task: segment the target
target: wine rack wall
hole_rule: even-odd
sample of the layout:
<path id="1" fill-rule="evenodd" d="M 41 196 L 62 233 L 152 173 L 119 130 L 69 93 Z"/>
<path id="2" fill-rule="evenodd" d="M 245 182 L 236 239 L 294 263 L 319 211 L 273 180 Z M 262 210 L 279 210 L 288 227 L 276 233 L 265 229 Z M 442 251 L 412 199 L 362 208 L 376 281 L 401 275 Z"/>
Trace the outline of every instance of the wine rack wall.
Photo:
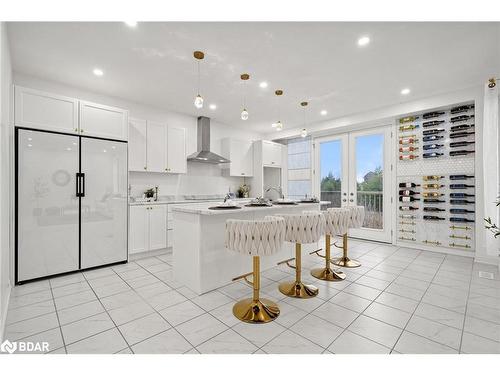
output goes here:
<path id="1" fill-rule="evenodd" d="M 457 251 L 473 252 L 475 247 L 475 204 L 474 151 L 475 142 L 474 103 L 466 103 L 405 116 L 397 120 L 397 199 L 396 203 L 397 215 L 397 231 L 396 236 L 398 244 L 423 248 L 429 247 Z"/>

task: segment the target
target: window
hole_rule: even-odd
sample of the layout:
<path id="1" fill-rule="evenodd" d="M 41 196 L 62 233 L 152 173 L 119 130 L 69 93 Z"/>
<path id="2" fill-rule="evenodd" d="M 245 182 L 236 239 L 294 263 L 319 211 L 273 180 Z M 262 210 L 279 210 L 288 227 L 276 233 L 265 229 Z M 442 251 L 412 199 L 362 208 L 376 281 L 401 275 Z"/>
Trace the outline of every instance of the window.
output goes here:
<path id="1" fill-rule="evenodd" d="M 299 138 L 288 140 L 288 197 L 292 199 L 300 199 L 306 196 L 310 197 L 312 193 L 311 168 L 311 138 L 307 137 L 303 138 Z"/>

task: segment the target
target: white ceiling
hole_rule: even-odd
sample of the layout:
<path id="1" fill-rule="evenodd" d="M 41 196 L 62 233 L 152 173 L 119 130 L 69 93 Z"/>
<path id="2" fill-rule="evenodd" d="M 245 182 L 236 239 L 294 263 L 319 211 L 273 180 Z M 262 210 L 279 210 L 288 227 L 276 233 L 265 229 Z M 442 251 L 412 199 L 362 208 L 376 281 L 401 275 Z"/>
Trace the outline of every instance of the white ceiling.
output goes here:
<path id="1" fill-rule="evenodd" d="M 109 95 L 191 115 L 207 115 L 221 122 L 238 127 L 249 127 L 258 132 L 272 132 L 271 124 L 278 119 L 278 103 L 281 102 L 281 119 L 287 128 L 301 126 L 303 119 L 299 103 L 304 100 L 310 101 L 307 117 L 310 122 L 329 119 L 480 84 L 489 77 L 499 73 L 499 27 L 497 23 L 139 23 L 135 29 L 120 23 L 22 23 L 9 23 L 8 30 L 14 69 L 20 72 Z M 192 56 L 194 50 L 205 50 L 206 56 L 201 66 L 201 92 L 205 99 L 205 108 L 199 111 L 192 105 L 196 91 L 196 65 Z M 245 122 L 240 119 L 243 92 L 239 75 L 245 72 L 251 75 L 246 91 L 250 119 Z M 371 43 L 361 49 L 356 40 L 364 35 L 371 37 Z M 94 67 L 103 68 L 105 75 L 97 78 L 92 72 Z M 284 95 L 279 101 L 274 95 L 274 89 L 284 89 Z M 412 90 L 410 95 L 402 96 L 399 91 L 407 86 Z M 258 84 L 266 80 L 270 86 L 263 91 Z M 217 111 L 208 110 L 208 103 L 217 103 Z M 318 114 L 323 108 L 328 111 L 327 117 Z"/>

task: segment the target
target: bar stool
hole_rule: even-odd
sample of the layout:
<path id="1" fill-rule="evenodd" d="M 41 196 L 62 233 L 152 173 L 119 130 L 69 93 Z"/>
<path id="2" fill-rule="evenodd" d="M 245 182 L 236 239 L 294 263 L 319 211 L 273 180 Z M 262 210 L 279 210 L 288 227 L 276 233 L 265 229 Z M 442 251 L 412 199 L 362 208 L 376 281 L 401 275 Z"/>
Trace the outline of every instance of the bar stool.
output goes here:
<path id="1" fill-rule="evenodd" d="M 347 232 L 350 219 L 350 210 L 343 208 L 330 208 L 325 212 L 323 213 L 325 220 L 325 255 L 323 256 L 318 253 L 323 249 L 321 249 L 311 252 L 311 254 L 315 254 L 325 259 L 325 268 L 316 268 L 310 271 L 312 276 L 321 280 L 332 281 L 343 281 L 347 276 L 342 272 L 338 270 L 334 270 L 330 267 L 332 262 L 331 257 L 331 236 L 340 236 Z"/>
<path id="2" fill-rule="evenodd" d="M 253 271 L 249 273 L 234 278 L 233 281 L 244 279 L 247 283 L 253 287 L 253 298 L 247 298 L 236 303 L 233 307 L 233 314 L 239 319 L 244 322 L 251 323 L 265 323 L 270 322 L 277 318 L 280 313 L 278 305 L 272 301 L 259 297 L 260 283 L 260 256 L 264 256 L 271 255 L 281 250 L 284 242 L 285 230 L 285 219 L 273 216 L 267 216 L 262 220 L 227 220 L 225 232 L 225 248 L 238 252 L 242 254 L 253 256 Z M 247 280 L 252 274 L 252 281 Z"/>
<path id="3" fill-rule="evenodd" d="M 347 231 L 343 235 L 343 245 L 341 246 L 334 244 L 337 248 L 343 249 L 343 256 L 339 258 L 333 259 L 332 263 L 338 266 L 350 268 L 353 268 L 361 266 L 360 262 L 350 259 L 347 254 L 348 250 L 348 236 Z M 350 206 L 346 208 L 350 209 L 350 219 L 348 227 L 351 228 L 360 228 L 364 222 L 365 212 L 364 206 Z"/>
<path id="4" fill-rule="evenodd" d="M 296 256 L 278 263 L 278 265 L 285 263 L 290 267 L 295 269 L 296 276 L 294 281 L 283 282 L 279 286 L 279 290 L 284 294 L 290 297 L 301 298 L 308 298 L 315 297 L 318 293 L 318 287 L 302 283 L 301 278 L 301 248 L 302 244 L 318 242 L 325 229 L 325 220 L 323 216 L 320 212 L 307 212 L 302 214 L 284 214 L 279 216 L 285 219 L 286 232 L 285 233 L 285 241 L 295 243 Z M 291 260 L 295 260 L 295 266 L 290 264 Z"/>

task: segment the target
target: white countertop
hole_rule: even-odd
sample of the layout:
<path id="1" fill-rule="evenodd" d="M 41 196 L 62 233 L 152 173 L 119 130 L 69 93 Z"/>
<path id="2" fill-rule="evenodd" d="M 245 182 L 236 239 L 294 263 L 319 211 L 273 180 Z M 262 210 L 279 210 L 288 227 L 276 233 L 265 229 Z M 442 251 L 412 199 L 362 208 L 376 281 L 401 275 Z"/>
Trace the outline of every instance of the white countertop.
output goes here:
<path id="1" fill-rule="evenodd" d="M 277 204 L 272 206 L 266 207 L 247 207 L 244 202 L 237 202 L 242 207 L 241 209 L 217 210 L 210 210 L 209 207 L 215 206 L 219 203 L 223 203 L 222 202 L 208 202 L 191 204 L 181 205 L 177 205 L 172 208 L 172 211 L 179 212 L 189 213 L 201 215 L 210 215 L 233 214 L 238 214 L 255 211 L 270 211 L 278 209 L 282 210 L 286 210 L 292 208 L 302 207 L 305 209 L 308 207 L 312 207 L 318 204 L 323 205 L 327 205 L 332 202 L 326 201 L 321 201 L 318 203 L 299 203 L 296 205 L 281 205 Z"/>
<path id="2" fill-rule="evenodd" d="M 199 199 L 161 199 L 161 198 L 157 201 L 152 200 L 150 201 L 129 201 L 129 206 L 146 205 L 151 205 L 172 204 L 193 204 L 200 203 L 213 202 L 217 203 L 223 201 L 223 198 Z M 237 198 L 232 200 L 237 202 L 244 201 L 248 201 L 252 198 Z"/>

